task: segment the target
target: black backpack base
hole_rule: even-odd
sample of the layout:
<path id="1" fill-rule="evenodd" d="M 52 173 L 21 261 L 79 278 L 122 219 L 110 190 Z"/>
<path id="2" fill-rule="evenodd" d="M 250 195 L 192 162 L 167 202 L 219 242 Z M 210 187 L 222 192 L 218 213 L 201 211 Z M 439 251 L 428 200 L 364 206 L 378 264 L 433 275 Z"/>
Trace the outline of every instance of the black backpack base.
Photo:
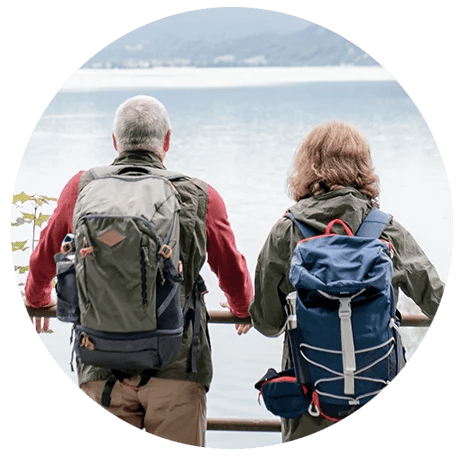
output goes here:
<path id="1" fill-rule="evenodd" d="M 100 332 L 77 325 L 75 332 L 75 349 L 79 356 L 79 360 L 83 363 L 103 367 L 109 367 L 113 370 L 133 372 L 142 372 L 148 370 L 158 369 L 167 364 L 178 354 L 182 342 L 183 326 L 175 331 L 167 330 L 156 330 L 148 332 L 138 332 L 133 334 Z"/>

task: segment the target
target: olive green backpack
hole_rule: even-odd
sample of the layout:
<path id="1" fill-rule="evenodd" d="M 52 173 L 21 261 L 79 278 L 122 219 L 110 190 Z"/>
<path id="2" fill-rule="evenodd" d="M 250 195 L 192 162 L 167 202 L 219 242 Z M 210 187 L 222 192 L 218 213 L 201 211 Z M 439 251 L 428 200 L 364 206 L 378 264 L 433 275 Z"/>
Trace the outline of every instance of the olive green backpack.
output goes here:
<path id="1" fill-rule="evenodd" d="M 80 320 L 75 327 L 74 349 L 78 361 L 93 365 L 107 367 L 115 373 L 143 373 L 155 371 L 169 363 L 178 354 L 182 340 L 184 319 L 180 300 L 179 285 L 183 277 L 179 241 L 180 230 L 179 223 L 180 202 L 178 194 L 171 182 L 180 175 L 173 176 L 167 171 L 149 167 L 113 166 L 90 169 L 82 178 L 74 213 L 73 222 L 75 238 L 75 272 L 79 301 Z"/>

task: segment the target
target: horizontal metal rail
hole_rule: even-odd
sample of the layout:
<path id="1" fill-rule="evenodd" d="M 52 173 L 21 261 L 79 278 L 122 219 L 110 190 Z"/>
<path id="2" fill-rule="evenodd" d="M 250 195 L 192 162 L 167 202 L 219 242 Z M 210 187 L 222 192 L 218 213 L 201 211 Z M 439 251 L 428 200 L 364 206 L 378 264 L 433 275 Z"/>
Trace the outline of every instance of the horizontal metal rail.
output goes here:
<path id="1" fill-rule="evenodd" d="M 229 311 L 215 310 L 208 310 L 208 315 L 209 313 L 211 323 L 239 324 L 251 323 L 251 318 L 238 318 Z M 430 326 L 431 320 L 423 314 L 402 314 L 401 326 L 406 327 L 426 327 Z"/>
<path id="2" fill-rule="evenodd" d="M 251 432 L 281 432 L 281 421 L 278 419 L 260 419 L 238 418 L 208 418 L 207 423 L 207 431 L 228 431 Z M 223 310 L 209 310 L 210 323 L 223 324 L 247 324 L 251 323 L 251 318 L 238 318 L 229 311 Z M 430 325 L 430 319 L 423 315 L 407 314 L 403 314 L 401 325 L 405 327 L 426 327 Z M 36 308 L 26 307 L 30 317 L 35 317 L 52 318 L 56 317 L 56 311 L 55 307 L 47 308 Z"/>
<path id="3" fill-rule="evenodd" d="M 239 318 L 233 315 L 230 311 L 222 310 L 207 310 L 210 317 L 210 323 L 223 324 L 246 324 L 251 323 L 251 318 Z M 402 314 L 402 319 L 401 326 L 406 327 L 429 327 L 431 320 L 424 315 L 420 314 Z M 46 308 L 36 308 L 26 307 L 30 317 L 45 317 L 52 318 L 56 317 L 56 310 L 54 307 Z"/>
<path id="4" fill-rule="evenodd" d="M 207 422 L 207 430 L 212 431 L 234 431 L 267 432 L 281 432 L 281 422 L 279 419 L 271 420 L 260 419 L 224 418 L 210 418 Z"/>

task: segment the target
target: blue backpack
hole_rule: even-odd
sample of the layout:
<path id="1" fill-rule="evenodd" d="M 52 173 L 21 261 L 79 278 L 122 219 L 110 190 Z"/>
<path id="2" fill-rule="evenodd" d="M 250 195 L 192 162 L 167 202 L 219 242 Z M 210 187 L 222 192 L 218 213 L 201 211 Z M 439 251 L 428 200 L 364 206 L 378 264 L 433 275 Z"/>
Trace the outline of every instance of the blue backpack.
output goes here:
<path id="1" fill-rule="evenodd" d="M 370 400 L 386 386 L 398 373 L 405 362 L 404 352 L 399 331 L 400 318 L 392 285 L 393 268 L 392 259 L 392 245 L 378 238 L 392 216 L 373 208 L 355 235 L 341 219 L 335 219 L 327 227 L 325 233 L 321 234 L 297 220 L 289 211 L 286 215 L 297 225 L 303 237 L 294 250 L 289 271 L 289 278 L 296 291 L 287 296 L 287 332 L 293 360 L 293 368 L 279 374 L 271 368 L 255 386 L 261 393 L 267 407 L 273 413 L 286 418 L 296 417 L 308 411 L 313 416 L 322 416 L 335 422 L 352 413 Z M 332 229 L 335 224 L 343 225 L 346 235 L 333 234 Z"/>

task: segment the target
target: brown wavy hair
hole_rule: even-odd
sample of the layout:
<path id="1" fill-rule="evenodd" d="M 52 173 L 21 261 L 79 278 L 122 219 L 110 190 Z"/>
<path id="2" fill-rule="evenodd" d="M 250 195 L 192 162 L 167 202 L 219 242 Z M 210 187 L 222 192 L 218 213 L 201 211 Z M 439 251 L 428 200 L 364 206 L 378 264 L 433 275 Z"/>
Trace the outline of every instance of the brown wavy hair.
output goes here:
<path id="1" fill-rule="evenodd" d="M 294 164 L 294 170 L 288 181 L 289 191 L 292 198 L 297 201 L 307 196 L 316 196 L 326 192 L 348 186 L 356 189 L 370 199 L 376 199 L 379 194 L 379 184 L 378 179 L 373 170 L 369 145 L 367 139 L 354 127 L 344 122 L 328 122 L 315 127 L 304 139 L 297 153 Z"/>

